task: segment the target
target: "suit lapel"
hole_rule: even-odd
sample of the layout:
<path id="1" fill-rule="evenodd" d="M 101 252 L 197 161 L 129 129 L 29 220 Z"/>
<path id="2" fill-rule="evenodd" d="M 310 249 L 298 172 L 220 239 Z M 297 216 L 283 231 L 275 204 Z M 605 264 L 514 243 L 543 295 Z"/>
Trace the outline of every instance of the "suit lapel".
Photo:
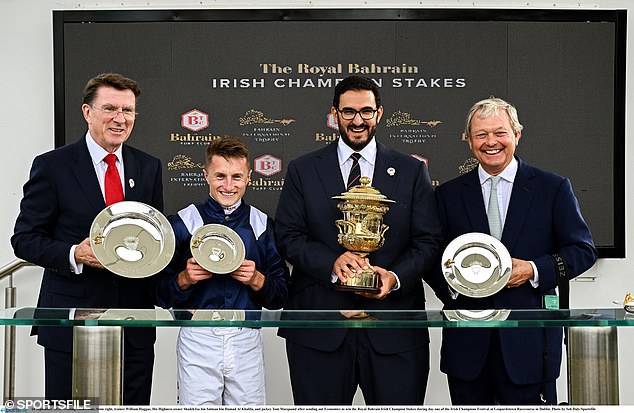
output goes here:
<path id="1" fill-rule="evenodd" d="M 316 170 L 315 172 L 318 177 L 327 198 L 330 199 L 330 206 L 335 214 L 341 214 L 336 204 L 340 201 L 330 198 L 333 196 L 339 195 L 345 191 L 345 185 L 342 177 L 337 155 L 337 142 L 335 141 L 327 146 L 318 156 L 318 158 L 315 164 Z"/>
<path id="2" fill-rule="evenodd" d="M 534 193 L 532 181 L 534 174 L 530 167 L 518 159 L 519 165 L 512 191 L 511 197 L 504 225 L 502 237 L 502 242 L 506 245 L 508 250 L 512 251 L 520 236 L 521 229 L 526 219 Z"/>
<path id="3" fill-rule="evenodd" d="M 140 173 L 139 166 L 132 151 L 124 143 L 122 150 L 124 166 L 124 186 L 125 200 L 138 201 L 139 199 L 137 188 L 140 181 Z"/>
<path id="4" fill-rule="evenodd" d="M 90 205 L 95 212 L 95 215 L 105 207 L 105 203 L 90 155 L 84 138 L 80 138 L 74 145 L 73 150 L 73 162 L 72 169 L 79 184 L 79 187 L 86 197 Z"/>
<path id="5" fill-rule="evenodd" d="M 387 147 L 377 141 L 377 153 L 375 163 L 374 172 L 371 185 L 381 191 L 381 193 L 389 198 L 397 196 L 396 195 L 397 184 L 399 173 L 398 165 L 394 164 L 394 154 L 391 153 Z"/>
<path id="6" fill-rule="evenodd" d="M 484 204 L 481 186 L 479 180 L 477 168 L 470 172 L 469 172 L 464 183 L 462 198 L 464 209 L 467 213 L 471 226 L 475 232 L 479 232 L 488 234 L 490 233 L 486 211 Z"/>

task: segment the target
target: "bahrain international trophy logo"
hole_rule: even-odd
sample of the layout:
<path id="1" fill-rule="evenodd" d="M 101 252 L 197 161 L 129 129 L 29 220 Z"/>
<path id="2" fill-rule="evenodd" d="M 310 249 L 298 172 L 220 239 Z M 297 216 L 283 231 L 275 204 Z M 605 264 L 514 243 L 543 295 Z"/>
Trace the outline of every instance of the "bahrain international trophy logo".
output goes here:
<path id="1" fill-rule="evenodd" d="M 387 119 L 386 123 L 386 127 L 407 126 L 420 126 L 425 125 L 431 127 L 435 127 L 442 123 L 441 121 L 437 120 L 431 120 L 425 121 L 414 119 L 412 119 L 412 115 L 409 113 L 400 111 L 396 111 Z"/>
<path id="2" fill-rule="evenodd" d="M 200 170 L 204 169 L 205 164 L 194 162 L 190 156 L 182 154 L 178 154 L 173 157 L 173 159 L 167 163 L 168 170 L 194 169 L 198 169 Z"/>
<path id="3" fill-rule="evenodd" d="M 389 137 L 393 139 L 400 140 L 404 143 L 409 144 L 415 144 L 424 143 L 428 140 L 438 139 L 438 133 L 435 129 L 444 122 L 437 120 L 422 120 L 416 119 L 409 113 L 401 111 L 395 111 L 386 121 L 386 128 L 395 128 L 390 130 Z"/>
<path id="4" fill-rule="evenodd" d="M 249 109 L 245 114 L 245 115 L 239 118 L 240 126 L 250 125 L 257 124 L 280 124 L 286 126 L 296 122 L 294 119 L 272 119 L 265 116 L 264 112 L 253 109 Z"/>
<path id="5" fill-rule="evenodd" d="M 294 123 L 295 119 L 273 119 L 265 116 L 264 112 L 254 109 L 249 109 L 244 116 L 239 118 L 239 125 L 247 128 L 242 132 L 242 137 L 252 139 L 257 143 L 276 143 L 285 138 L 290 138 L 291 134 L 290 129 L 285 128 Z"/>
<path id="6" fill-rule="evenodd" d="M 467 173 L 478 167 L 479 163 L 477 159 L 472 157 L 467 159 L 463 162 L 463 164 L 458 166 L 459 174 L 462 175 Z"/>

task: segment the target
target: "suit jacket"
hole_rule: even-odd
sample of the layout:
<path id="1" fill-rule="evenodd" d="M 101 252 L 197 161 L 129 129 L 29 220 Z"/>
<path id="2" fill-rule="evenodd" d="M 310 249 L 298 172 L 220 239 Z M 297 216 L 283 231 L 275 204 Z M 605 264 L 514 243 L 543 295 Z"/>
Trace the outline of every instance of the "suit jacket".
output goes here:
<path id="1" fill-rule="evenodd" d="M 564 258 L 570 279 L 589 269 L 597 259 L 597 253 L 589 230 L 583 218 L 569 179 L 531 166 L 518 159 L 519 164 L 510 199 L 501 240 L 508 250 L 511 257 L 534 262 L 539 273 L 539 288 L 533 288 L 529 281 L 517 288 L 505 288 L 490 297 L 472 298 L 460 295 L 454 300 L 445 295 L 438 295 L 448 308 L 466 309 L 543 309 L 543 295 L 555 294 L 557 276 L 551 254 L 558 253 Z M 559 376 L 562 346 L 562 328 L 503 328 L 495 330 L 480 328 L 445 328 L 443 332 L 443 341 L 441 351 L 441 371 L 464 380 L 474 379 L 485 364 L 491 333 L 499 333 L 504 363 L 511 380 L 517 384 L 540 383 L 543 379 L 544 355 L 547 355 L 547 378 L 552 381 Z M 490 233 L 478 173 L 476 169 L 437 187 L 436 196 L 445 244 L 464 233 L 475 232 Z M 434 277 L 443 278 L 439 264 L 434 272 Z"/>
<path id="2" fill-rule="evenodd" d="M 69 253 L 72 245 L 80 243 L 88 236 L 91 224 L 98 213 L 105 208 L 105 203 L 84 136 L 75 142 L 36 157 L 33 162 L 29 179 L 23 189 L 24 193 L 11 242 L 16 256 L 37 265 L 45 267 L 37 306 L 43 308 L 153 308 L 153 296 L 150 290 L 150 278 L 134 279 L 121 277 L 110 272 L 84 265 L 82 274 L 73 274 L 69 264 Z M 163 206 L 161 165 L 159 160 L 143 152 L 124 144 L 123 151 L 125 194 L 125 200 L 144 202 L 162 211 Z M 72 343 L 72 332 L 70 328 L 52 327 L 39 327 L 35 331 L 38 335 L 38 343 L 48 348 L 60 351 L 70 351 Z M 151 328 L 126 328 L 126 337 L 134 347 L 152 346 L 155 340 L 155 330 Z"/>
<path id="3" fill-rule="evenodd" d="M 344 216 L 337 206 L 338 200 L 331 198 L 345 191 L 337 156 L 337 144 L 333 143 L 323 148 L 292 161 L 289 165 L 276 213 L 276 234 L 281 255 L 292 265 L 288 310 L 340 310 L 344 309 L 381 310 L 409 310 L 424 309 L 424 293 L 422 279 L 433 264 L 439 251 L 440 229 L 429 176 L 425 164 L 410 156 L 397 152 L 377 142 L 377 154 L 372 185 L 388 198 L 395 201 L 383 219 L 388 226 L 383 247 L 369 255 L 370 263 L 394 272 L 400 279 L 401 287 L 382 300 L 367 299 L 353 293 L 334 291 L 331 279 L 333 264 L 337 257 L 346 251 L 338 242 L 338 230 L 334 222 Z M 426 345 L 429 340 L 427 329 L 368 329 L 367 333 L 375 350 L 387 354 L 406 351 Z M 325 351 L 334 351 L 342 342 L 347 329 L 308 329 L 280 328 L 279 335 L 302 345 Z"/>

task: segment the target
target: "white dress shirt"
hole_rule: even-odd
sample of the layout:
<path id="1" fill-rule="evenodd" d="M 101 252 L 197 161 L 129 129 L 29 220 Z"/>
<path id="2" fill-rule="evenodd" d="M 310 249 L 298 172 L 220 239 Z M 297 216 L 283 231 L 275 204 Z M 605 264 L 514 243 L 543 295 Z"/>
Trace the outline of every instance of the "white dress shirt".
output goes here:
<path id="1" fill-rule="evenodd" d="M 376 158 L 377 150 L 376 140 L 374 138 L 358 153 L 362 156 L 359 160 L 359 164 L 361 172 L 361 176 L 367 177 L 372 180 L 373 176 Z M 338 139 L 337 153 L 341 172 L 344 184 L 347 182 L 349 174 L 353 164 L 353 161 L 350 156 L 355 151 L 346 144 L 342 139 Z"/>

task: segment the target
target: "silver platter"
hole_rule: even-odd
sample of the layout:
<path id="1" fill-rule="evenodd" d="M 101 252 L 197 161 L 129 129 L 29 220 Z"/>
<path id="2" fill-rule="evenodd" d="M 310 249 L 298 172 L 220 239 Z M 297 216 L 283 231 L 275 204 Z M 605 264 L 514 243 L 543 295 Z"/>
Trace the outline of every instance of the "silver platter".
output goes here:
<path id="1" fill-rule="evenodd" d="M 512 271 L 512 262 L 510 254 L 504 245 L 497 239 L 487 234 L 474 232 L 461 235 L 450 242 L 443 253 L 441 265 L 444 277 L 452 288 L 465 296 L 474 297 L 486 297 L 494 294 L 501 290 L 507 283 Z"/>
<path id="2" fill-rule="evenodd" d="M 447 319 L 451 321 L 502 321 L 507 319 L 510 313 L 510 310 L 505 310 L 496 309 L 492 310 L 444 310 L 443 312 Z"/>
<path id="3" fill-rule="evenodd" d="M 90 242 L 95 256 L 104 267 L 110 271 L 121 276 L 131 278 L 142 278 L 156 274 L 167 266 L 172 258 L 175 248 L 175 238 L 173 230 L 169 222 L 162 213 L 153 207 L 140 202 L 132 201 L 122 201 L 109 206 L 102 210 L 94 219 L 90 231 Z"/>
<path id="4" fill-rule="evenodd" d="M 245 247 L 243 241 L 235 231 L 225 225 L 217 224 L 207 224 L 197 229 L 192 235 L 190 243 L 190 247 L 193 257 L 201 267 L 215 274 L 227 274 L 236 270 L 242 263 L 245 257 Z"/>

